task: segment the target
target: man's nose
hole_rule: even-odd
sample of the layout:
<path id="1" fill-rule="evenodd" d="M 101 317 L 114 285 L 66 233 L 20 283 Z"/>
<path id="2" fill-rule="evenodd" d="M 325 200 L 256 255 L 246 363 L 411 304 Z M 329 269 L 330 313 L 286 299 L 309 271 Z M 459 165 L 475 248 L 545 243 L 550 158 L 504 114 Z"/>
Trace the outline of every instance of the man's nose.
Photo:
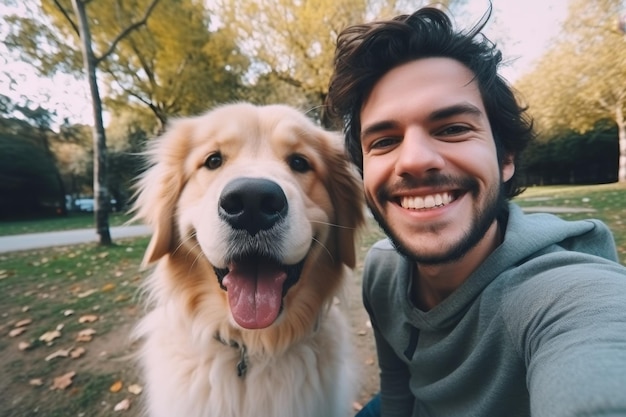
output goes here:
<path id="1" fill-rule="evenodd" d="M 443 144 L 424 129 L 419 127 L 410 127 L 406 130 L 402 141 L 398 159 L 395 166 L 396 174 L 400 176 L 408 175 L 415 176 L 420 176 L 431 170 L 441 170 L 445 164 L 445 160 L 441 152 Z"/>

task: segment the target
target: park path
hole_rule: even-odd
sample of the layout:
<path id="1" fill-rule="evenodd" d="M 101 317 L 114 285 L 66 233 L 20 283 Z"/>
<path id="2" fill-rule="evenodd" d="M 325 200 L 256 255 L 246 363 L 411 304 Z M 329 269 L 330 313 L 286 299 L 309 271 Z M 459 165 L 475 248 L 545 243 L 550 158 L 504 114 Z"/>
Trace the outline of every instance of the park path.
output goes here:
<path id="1" fill-rule="evenodd" d="M 5 253 L 51 247 L 56 246 L 62 246 L 92 242 L 97 242 L 99 239 L 94 227 L 89 229 L 83 229 L 63 231 L 57 231 L 42 233 L 35 233 L 18 235 L 0 236 L 0 253 Z M 133 225 L 131 226 L 119 226 L 110 228 L 110 232 L 113 240 L 121 238 L 144 236 L 151 235 L 151 230 L 146 225 Z M 587 208 L 537 206 L 535 207 L 523 207 L 524 212 L 546 212 L 550 213 L 581 212 L 594 212 L 595 210 Z"/>
<path id="2" fill-rule="evenodd" d="M 0 236 L 0 253 L 5 253 L 59 246 L 72 245 L 81 243 L 96 242 L 100 239 L 94 227 L 89 229 L 82 229 L 41 233 L 34 233 L 18 235 Z M 110 232 L 113 240 L 123 238 L 151 235 L 151 231 L 147 226 L 141 225 L 134 225 L 132 226 L 125 226 L 111 227 Z"/>

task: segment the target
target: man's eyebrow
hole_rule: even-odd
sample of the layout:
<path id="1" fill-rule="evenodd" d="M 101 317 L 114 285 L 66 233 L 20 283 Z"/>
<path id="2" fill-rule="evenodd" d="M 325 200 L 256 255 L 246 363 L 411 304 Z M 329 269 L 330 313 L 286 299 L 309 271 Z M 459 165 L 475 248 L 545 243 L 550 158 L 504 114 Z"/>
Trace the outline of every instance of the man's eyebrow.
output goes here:
<path id="1" fill-rule="evenodd" d="M 483 114 L 483 113 L 479 108 L 472 104 L 468 103 L 460 103 L 451 106 L 436 110 L 431 113 L 428 118 L 429 120 L 434 121 L 445 119 L 454 116 L 463 114 L 467 114 L 473 116 L 479 116 Z"/>
<path id="2" fill-rule="evenodd" d="M 481 116 L 483 113 L 478 107 L 470 103 L 459 103 L 433 111 L 428 117 L 428 121 L 434 121 L 443 120 L 457 115 L 466 114 L 473 116 Z M 384 120 L 366 127 L 361 132 L 361 141 L 368 136 L 376 134 L 383 131 L 392 130 L 398 127 L 398 123 L 392 120 Z"/>
<path id="3" fill-rule="evenodd" d="M 361 135 L 361 140 L 362 140 L 369 135 L 375 134 L 384 131 L 396 128 L 398 126 L 396 122 L 384 120 L 386 121 L 377 122 L 371 125 L 362 130 Z"/>

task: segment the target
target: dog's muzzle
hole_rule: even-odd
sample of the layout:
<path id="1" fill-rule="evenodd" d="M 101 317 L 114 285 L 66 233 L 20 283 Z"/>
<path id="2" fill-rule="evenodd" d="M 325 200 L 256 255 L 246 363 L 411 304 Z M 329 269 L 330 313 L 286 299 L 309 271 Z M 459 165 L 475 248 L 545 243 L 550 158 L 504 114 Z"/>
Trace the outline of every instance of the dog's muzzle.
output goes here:
<path id="1" fill-rule="evenodd" d="M 281 187 L 276 183 L 270 180 L 257 178 L 244 178 L 236 179 L 227 184 L 221 193 L 218 210 L 220 218 L 225 221 L 234 229 L 247 231 L 251 236 L 255 236 L 260 230 L 268 230 L 287 216 L 288 208 L 287 199 Z"/>
<path id="2" fill-rule="evenodd" d="M 220 196 L 218 211 L 220 219 L 233 229 L 230 235 L 226 268 L 214 268 L 221 287 L 227 291 L 230 309 L 234 319 L 241 327 L 249 329 L 258 329 L 270 326 L 278 317 L 283 307 L 283 299 L 288 289 L 298 281 L 304 260 L 294 265 L 285 265 L 280 261 L 284 247 L 284 236 L 288 211 L 288 202 L 283 189 L 276 183 L 267 179 L 241 177 L 227 183 Z"/>

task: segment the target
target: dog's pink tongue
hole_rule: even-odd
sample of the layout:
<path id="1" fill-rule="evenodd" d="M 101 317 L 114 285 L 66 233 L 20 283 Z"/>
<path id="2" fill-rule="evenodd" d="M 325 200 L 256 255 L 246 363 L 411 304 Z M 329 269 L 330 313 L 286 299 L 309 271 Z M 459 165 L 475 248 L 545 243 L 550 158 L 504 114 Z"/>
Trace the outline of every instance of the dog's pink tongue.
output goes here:
<path id="1" fill-rule="evenodd" d="M 281 309 L 283 285 L 287 277 L 287 273 L 274 263 L 261 260 L 253 262 L 242 262 L 230 265 L 230 271 L 224 278 L 222 283 L 227 289 L 228 296 L 231 312 L 235 320 L 240 326 L 250 329 L 260 329 L 270 326 L 277 318 Z"/>

